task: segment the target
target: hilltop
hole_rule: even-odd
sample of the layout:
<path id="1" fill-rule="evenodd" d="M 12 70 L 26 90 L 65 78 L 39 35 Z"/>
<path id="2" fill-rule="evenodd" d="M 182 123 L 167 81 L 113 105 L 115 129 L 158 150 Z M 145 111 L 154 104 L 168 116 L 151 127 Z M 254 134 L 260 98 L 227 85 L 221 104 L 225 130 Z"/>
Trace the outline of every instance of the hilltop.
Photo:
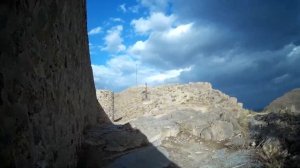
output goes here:
<path id="1" fill-rule="evenodd" d="M 294 90 L 275 100 L 261 113 L 254 112 L 243 108 L 243 104 L 239 102 L 235 97 L 231 97 L 213 88 L 211 84 L 206 82 L 196 82 L 198 83 L 180 84 L 174 84 L 151 87 L 142 86 L 130 88 L 118 93 L 114 93 L 107 90 L 97 90 L 96 94 L 99 102 L 112 122 L 122 127 L 129 125 L 132 129 L 141 131 L 146 137 L 145 138 L 170 160 L 180 167 L 219 167 L 272 167 L 276 166 L 283 167 L 284 165 L 295 166 L 298 160 L 297 149 L 292 149 L 298 146 L 299 134 L 299 128 L 298 119 L 295 112 L 299 110 L 299 89 Z M 122 157 L 113 159 L 110 165 L 114 165 L 125 166 L 128 160 L 131 161 L 136 157 L 142 160 L 147 160 L 150 153 L 146 147 L 141 146 L 141 141 L 137 142 L 131 138 L 130 140 L 122 136 L 123 140 L 116 145 L 111 146 L 109 138 L 104 145 L 108 150 L 128 151 L 128 154 L 122 155 Z M 124 134 L 134 137 L 130 131 Z M 139 149 L 132 151 L 127 148 Z M 134 161 L 131 166 L 136 166 Z M 127 142 L 132 140 L 132 144 Z M 286 132 L 290 130 L 293 132 Z M 110 133 L 106 135 L 109 137 Z"/>

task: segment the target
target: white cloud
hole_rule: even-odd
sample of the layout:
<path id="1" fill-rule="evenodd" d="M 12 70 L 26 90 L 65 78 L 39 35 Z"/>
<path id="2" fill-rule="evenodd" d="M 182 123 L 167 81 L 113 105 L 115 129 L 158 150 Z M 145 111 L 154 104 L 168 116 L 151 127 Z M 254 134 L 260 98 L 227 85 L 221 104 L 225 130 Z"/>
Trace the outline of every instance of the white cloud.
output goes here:
<path id="1" fill-rule="evenodd" d="M 176 82 L 180 82 L 179 76 L 180 76 L 182 72 L 187 72 L 191 70 L 191 67 L 179 69 L 162 70 L 144 65 L 142 63 L 128 55 L 118 55 L 109 60 L 105 65 L 92 65 L 93 72 L 94 76 L 94 80 L 97 88 L 116 90 L 118 91 L 122 89 L 136 85 L 136 70 L 137 72 L 138 86 L 147 82 L 150 85 L 155 85 L 169 82 L 170 81 Z"/>
<path id="2" fill-rule="evenodd" d="M 102 48 L 102 50 L 108 51 L 112 53 L 117 53 L 126 50 L 126 46 L 123 43 L 123 38 L 121 37 L 121 33 L 123 30 L 123 26 L 119 25 L 114 27 L 112 27 L 109 31 L 108 29 L 107 34 L 104 39 L 105 41 L 105 47 Z"/>
<path id="3" fill-rule="evenodd" d="M 147 63 L 152 64 L 158 67 L 175 68 L 189 66 L 194 64 L 197 57 L 200 58 L 202 54 L 205 50 L 203 48 L 213 47 L 214 43 L 221 35 L 221 31 L 217 32 L 217 31 L 209 27 L 197 27 L 192 23 L 185 24 L 179 24 L 179 25 L 167 28 L 164 30 L 153 29 L 149 31 L 149 36 L 147 40 L 141 41 L 137 41 L 136 43 L 129 47 L 128 52 L 138 58 L 142 61 Z"/>
<path id="4" fill-rule="evenodd" d="M 138 62 L 127 55 L 117 55 L 119 56 L 114 56 L 114 57 L 107 61 L 105 65 L 92 65 L 94 77 L 94 80 L 97 88 L 104 88 L 108 89 L 115 90 L 123 89 L 127 87 L 132 86 L 135 84 L 135 76 L 136 66 Z"/>
<path id="5" fill-rule="evenodd" d="M 168 70 L 160 73 L 159 73 L 151 75 L 148 77 L 146 77 L 145 81 L 146 81 L 153 84 L 159 83 L 163 83 L 168 80 L 171 79 L 178 78 L 182 72 L 187 72 L 191 70 L 191 67 L 187 67 L 189 68 L 177 69 Z"/>
<path id="6" fill-rule="evenodd" d="M 122 10 L 121 11 L 125 13 L 126 12 L 127 12 L 126 4 L 122 4 L 118 7 Z"/>
<path id="7" fill-rule="evenodd" d="M 147 8 L 152 12 L 156 12 L 158 11 L 162 12 L 166 10 L 168 6 L 169 0 L 139 0 L 139 3 L 143 6 Z"/>
<path id="8" fill-rule="evenodd" d="M 291 58 L 300 57 L 300 46 L 294 46 L 292 50 L 287 56 Z"/>
<path id="9" fill-rule="evenodd" d="M 133 5 L 135 6 L 128 7 L 128 10 L 132 12 L 133 13 L 138 13 L 140 8 L 140 5 Z"/>
<path id="10" fill-rule="evenodd" d="M 110 18 L 111 21 L 116 22 L 122 22 L 123 24 L 124 20 L 120 18 Z"/>
<path id="11" fill-rule="evenodd" d="M 101 33 L 102 29 L 101 27 L 97 27 L 92 29 L 88 32 L 88 35 L 93 35 Z"/>
<path id="12" fill-rule="evenodd" d="M 272 80 L 275 84 L 278 84 L 288 80 L 288 78 L 291 76 L 288 74 L 284 74 L 282 75 L 277 77 Z"/>
<path id="13" fill-rule="evenodd" d="M 175 19 L 175 15 L 174 17 L 173 15 L 167 16 L 162 13 L 158 12 L 159 13 L 153 13 L 147 18 L 140 18 L 136 20 L 132 20 L 131 24 L 134 28 L 137 33 L 143 34 L 148 33 L 151 31 L 163 31 L 168 29 L 171 28 L 173 23 Z"/>
<path id="14" fill-rule="evenodd" d="M 230 92 L 238 95 L 243 95 L 245 90 L 249 90 L 249 93 L 257 91 L 257 85 L 263 86 L 260 88 L 270 88 L 273 86 L 285 85 L 290 87 L 299 86 L 299 72 L 300 47 L 295 45 L 290 41 L 286 47 L 275 48 L 262 46 L 261 47 L 250 47 L 257 45 L 249 44 L 255 42 L 259 46 L 265 41 L 264 35 L 256 40 L 256 32 L 245 33 L 245 31 L 252 30 L 251 27 L 244 30 L 239 26 L 238 22 L 231 23 L 232 20 L 222 16 L 217 16 L 210 10 L 199 10 L 199 5 L 194 6 L 194 2 L 187 6 L 180 3 L 174 4 L 169 9 L 169 2 L 174 0 L 137 0 L 138 4 L 134 6 L 128 6 L 128 4 L 123 4 L 119 6 L 119 11 L 130 13 L 130 12 L 142 14 L 130 22 L 135 34 L 129 40 L 139 39 L 127 48 L 124 44 L 122 36 L 123 26 L 118 26 L 114 27 L 109 30 L 104 39 L 106 44 L 100 49 L 108 51 L 114 54 L 104 65 L 92 65 L 96 84 L 98 88 L 106 88 L 116 90 L 123 89 L 135 85 L 135 72 L 137 66 L 138 72 L 138 83 L 143 85 L 146 81 L 149 85 L 153 85 L 171 82 L 206 81 L 212 82 L 220 89 L 232 90 L 232 88 L 246 88 L 238 92 Z M 120 18 L 111 18 L 110 21 L 121 22 Z M 205 1 L 203 5 L 216 3 L 209 3 Z M 230 21 L 227 26 L 226 18 Z M 144 37 L 136 37 L 137 34 Z M 278 34 L 277 29 L 274 34 Z M 95 50 L 100 48 L 96 46 Z M 145 11 L 145 7 L 149 9 Z M 93 48 L 92 44 L 89 48 Z"/>

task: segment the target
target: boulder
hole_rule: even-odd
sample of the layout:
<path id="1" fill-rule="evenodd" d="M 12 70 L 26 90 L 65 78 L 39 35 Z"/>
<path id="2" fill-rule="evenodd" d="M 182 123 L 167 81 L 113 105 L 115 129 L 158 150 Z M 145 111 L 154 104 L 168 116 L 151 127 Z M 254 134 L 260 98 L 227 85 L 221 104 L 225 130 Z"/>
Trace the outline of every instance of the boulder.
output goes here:
<path id="1" fill-rule="evenodd" d="M 224 121 L 215 121 L 211 126 L 212 140 L 217 141 L 221 141 L 231 139 L 233 136 L 234 135 L 233 126 L 231 123 Z"/>

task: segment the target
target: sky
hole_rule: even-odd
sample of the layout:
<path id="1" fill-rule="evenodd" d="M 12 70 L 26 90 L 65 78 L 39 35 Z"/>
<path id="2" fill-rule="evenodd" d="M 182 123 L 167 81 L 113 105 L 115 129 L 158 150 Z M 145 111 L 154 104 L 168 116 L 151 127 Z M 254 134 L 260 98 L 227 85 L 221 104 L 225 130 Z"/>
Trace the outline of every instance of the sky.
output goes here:
<path id="1" fill-rule="evenodd" d="M 244 107 L 255 110 L 263 108 L 276 98 L 289 91 L 300 86 L 300 0 L 294 0 L 238 0 L 135 0 L 87 0 L 87 17 L 89 46 L 95 85 L 97 89 L 109 89 L 117 92 L 132 86 L 148 84 L 152 86 L 170 83 L 211 82 L 213 87 L 231 96 L 237 97 L 238 101 L 243 103 Z"/>

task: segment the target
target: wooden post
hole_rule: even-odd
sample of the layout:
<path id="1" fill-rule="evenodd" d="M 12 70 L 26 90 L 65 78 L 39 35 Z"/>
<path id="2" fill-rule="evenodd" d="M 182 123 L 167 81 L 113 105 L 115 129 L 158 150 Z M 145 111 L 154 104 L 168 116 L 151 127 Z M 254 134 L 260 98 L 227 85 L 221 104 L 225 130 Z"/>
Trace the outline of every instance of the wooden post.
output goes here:
<path id="1" fill-rule="evenodd" d="M 147 93 L 148 95 L 147 90 L 147 81 L 145 84 L 145 98 L 147 101 L 148 98 L 148 96 Z"/>
<path id="2" fill-rule="evenodd" d="M 114 112 L 115 114 L 114 105 L 114 92 L 112 92 L 112 121 L 115 121 L 115 115 Z"/>

